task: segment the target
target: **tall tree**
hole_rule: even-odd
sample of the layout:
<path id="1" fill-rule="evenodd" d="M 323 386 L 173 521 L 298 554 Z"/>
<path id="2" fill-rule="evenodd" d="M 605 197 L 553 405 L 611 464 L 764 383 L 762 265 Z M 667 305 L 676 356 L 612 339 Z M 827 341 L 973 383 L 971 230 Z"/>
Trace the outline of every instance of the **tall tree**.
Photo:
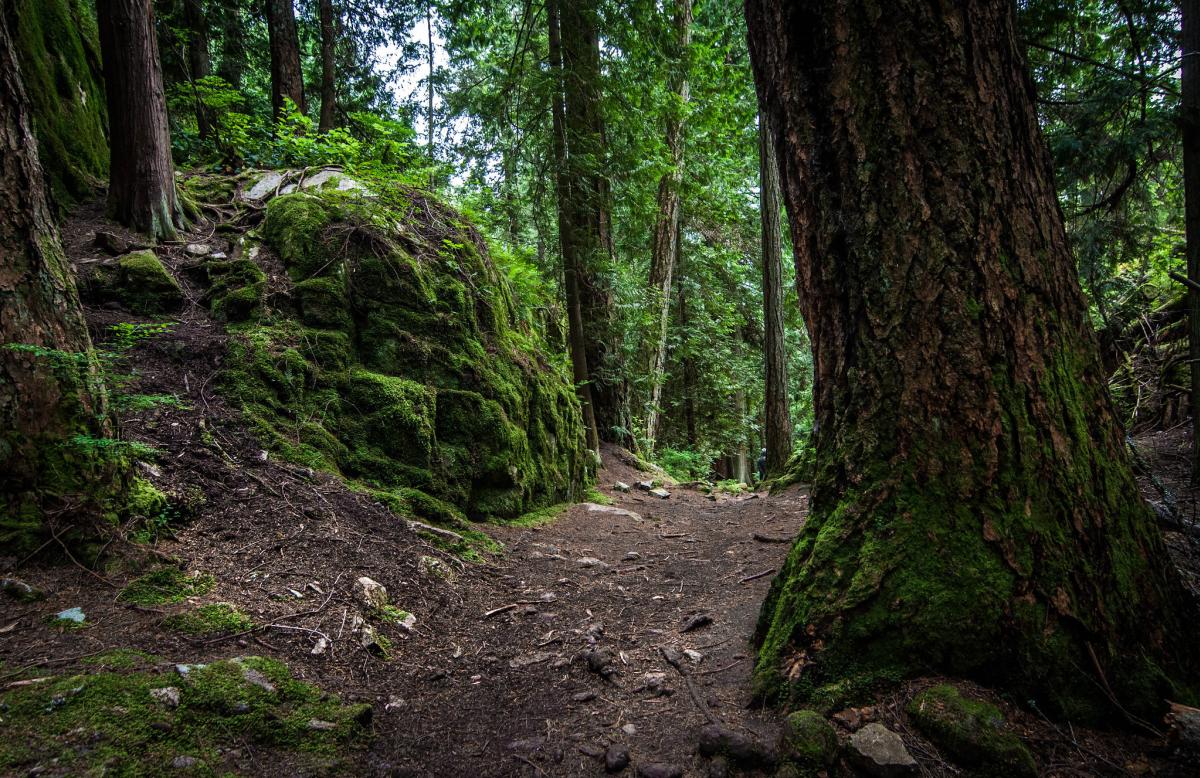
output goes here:
<path id="1" fill-rule="evenodd" d="M 319 18 L 321 34 L 321 104 L 318 131 L 324 133 L 334 128 L 336 108 L 336 85 L 335 60 L 337 37 L 337 26 L 335 18 L 335 11 L 332 0 L 319 0 Z"/>
<path id="2" fill-rule="evenodd" d="M 95 458 L 66 447 L 71 436 L 104 434 L 108 415 L 71 269 L 47 205 L 44 177 L 31 127 L 31 116 L 9 27 L 10 15 L 0 12 L 0 205 L 0 324 L 0 344 L 21 344 L 70 354 L 72 358 L 59 361 L 10 346 L 0 349 L 0 544 L 23 552 L 47 515 L 78 512 L 81 497 L 99 492 L 101 478 L 115 475 Z"/>
<path id="3" fill-rule="evenodd" d="M 1181 0 L 1182 32 L 1182 48 L 1181 99 L 1185 201 L 1185 220 L 1187 277 L 1191 282 L 1187 290 L 1189 325 L 1190 395 L 1193 441 L 1193 481 L 1200 481 L 1200 58 L 1200 0 Z"/>
<path id="4" fill-rule="evenodd" d="M 188 36 L 187 41 L 187 57 L 188 71 L 187 76 L 195 91 L 195 83 L 211 74 L 210 42 L 208 32 L 209 21 L 206 15 L 203 0 L 183 0 L 183 17 Z M 212 117 L 210 111 L 197 96 L 195 105 L 198 133 L 201 140 L 207 140 L 212 130 Z"/>
<path id="5" fill-rule="evenodd" d="M 547 0 L 549 54 L 551 71 L 554 76 L 554 86 L 551 91 L 553 146 L 556 173 L 558 225 L 568 320 L 568 347 L 576 389 L 581 404 L 589 447 L 594 451 L 599 451 L 599 439 L 589 371 L 579 280 L 579 253 L 577 249 L 571 205 L 576 197 L 574 190 L 583 183 L 573 178 L 568 174 L 568 154 L 566 133 L 564 72 L 561 44 L 561 20 L 559 0 Z"/>
<path id="6" fill-rule="evenodd" d="M 242 13 L 242 0 L 220 0 L 219 9 L 219 26 L 221 38 L 220 59 L 216 74 L 236 89 L 240 89 L 246 66 L 247 51 L 246 42 L 246 28 Z"/>
<path id="7" fill-rule="evenodd" d="M 290 99 L 300 113 L 307 113 L 303 81 L 303 75 L 293 0 L 265 0 L 271 67 L 271 93 L 273 113 L 276 119 L 285 114 L 285 99 Z"/>
<path id="8" fill-rule="evenodd" d="M 108 206 L 111 216 L 123 224 L 158 239 L 174 240 L 185 220 L 176 189 L 164 90 L 151 0 L 98 0 L 97 9 L 110 127 L 110 180 Z"/>
<path id="9" fill-rule="evenodd" d="M 760 112 L 759 126 L 760 200 L 764 334 L 763 356 L 764 366 L 764 442 L 766 450 L 766 473 L 776 475 L 783 471 L 790 455 L 792 446 L 783 304 L 782 258 L 779 179 L 775 155 L 765 112 Z"/>
<path id="10" fill-rule="evenodd" d="M 670 158 L 670 168 L 660 179 L 658 194 L 658 214 L 652 237 L 649 283 L 651 298 L 657 309 L 648 365 L 650 385 L 649 399 L 646 411 L 646 434 L 649 450 L 653 452 L 658 431 L 671 302 L 672 278 L 678 259 L 681 198 L 684 158 L 684 117 L 689 99 L 688 69 L 692 19 L 692 0 L 676 0 L 673 21 L 675 37 L 670 76 L 672 100 L 667 112 L 665 140 Z"/>
<path id="11" fill-rule="evenodd" d="M 808 519 L 759 619 L 757 679 L 764 694 L 796 681 L 809 689 L 936 669 L 1005 684 L 1043 708 L 1096 719 L 1117 709 L 1147 716 L 1175 689 L 1169 680 L 1195 681 L 1196 606 L 1187 597 L 1132 475 L 1067 241 L 1015 28 L 1014 3 L 971 0 L 956 3 L 746 0 L 749 39 L 757 89 L 769 116 L 792 234 L 801 307 L 813 334 L 817 464 Z"/>

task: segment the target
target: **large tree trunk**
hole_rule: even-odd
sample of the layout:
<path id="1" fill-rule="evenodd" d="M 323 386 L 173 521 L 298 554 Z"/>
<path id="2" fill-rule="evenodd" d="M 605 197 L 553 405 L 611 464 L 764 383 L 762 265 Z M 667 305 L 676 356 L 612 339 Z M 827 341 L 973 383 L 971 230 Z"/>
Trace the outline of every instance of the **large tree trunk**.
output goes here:
<path id="1" fill-rule="evenodd" d="M 653 340 L 650 345 L 649 365 L 650 389 L 646 413 L 646 435 L 649 453 L 653 453 L 658 432 L 671 300 L 672 280 L 680 248 L 678 242 L 681 210 L 680 193 L 683 174 L 684 113 L 689 99 L 688 56 L 691 38 L 692 8 L 691 0 L 676 0 L 674 18 L 676 51 L 672 64 L 671 91 L 676 98 L 667 114 L 665 140 L 671 159 L 671 169 L 661 177 L 658 192 L 658 213 L 652 238 L 649 284 L 651 300 L 657 308 Z"/>
<path id="2" fill-rule="evenodd" d="M 335 57 L 337 28 L 332 0 L 319 0 L 319 17 L 321 33 L 321 55 L 322 59 L 321 76 L 321 104 L 318 131 L 322 133 L 327 132 L 335 127 L 336 106 Z"/>
<path id="3" fill-rule="evenodd" d="M 75 287 L 73 272 L 64 254 L 47 205 L 43 174 L 30 122 L 30 107 L 21 82 L 7 14 L 0 13 L 0 246 L 0 344 L 0 408 L 0 547 L 22 555 L 30 550 L 49 515 L 75 520 L 113 482 L 115 471 L 94 454 L 68 446 L 73 435 L 101 436 L 107 432 L 107 412 L 91 346 Z M 13 343 L 36 347 L 40 353 L 13 347 Z"/>
<path id="4" fill-rule="evenodd" d="M 220 61 L 216 74 L 236 89 L 240 89 L 246 65 L 246 50 L 245 27 L 242 17 L 242 0 L 221 0 L 220 11 L 221 47 Z"/>
<path id="5" fill-rule="evenodd" d="M 196 81 L 211 75 L 211 62 L 209 50 L 208 22 L 202 0 L 183 0 L 184 21 L 188 34 L 187 47 L 188 79 L 196 95 Z M 197 95 L 194 100 L 199 138 L 203 141 L 208 139 L 212 130 L 212 118 L 210 110 L 204 105 Z"/>
<path id="6" fill-rule="evenodd" d="M 547 0 L 548 29 L 550 66 L 555 79 L 552 94 L 552 125 L 556 175 L 558 228 L 564 275 L 564 283 L 568 321 L 568 343 L 573 375 L 587 433 L 588 446 L 594 451 L 599 452 L 599 438 L 589 375 L 579 282 L 578 251 L 570 206 L 576 196 L 572 193 L 579 183 L 568 175 L 568 155 L 566 134 L 564 73 L 561 46 L 561 23 L 558 0 Z"/>
<path id="7" fill-rule="evenodd" d="M 1166 679 L 1195 679 L 1195 613 L 1134 481 L 1068 246 L 1009 2 L 967 0 L 957 3 L 746 0 L 750 47 L 759 96 L 769 114 L 791 228 L 802 311 L 811 329 L 814 351 L 817 464 L 808 519 L 765 604 L 759 630 L 759 692 L 848 689 L 883 678 L 932 670 L 964 674 L 1005 685 L 1044 709 L 1096 719 L 1120 706 L 1144 716 L 1174 691 Z"/>
<path id="8" fill-rule="evenodd" d="M 271 74 L 271 91 L 273 114 L 277 120 L 285 114 L 285 99 L 290 99 L 301 114 L 307 114 L 307 106 L 304 94 L 302 66 L 294 10 L 293 0 L 265 0 L 270 52 Z"/>
<path id="9" fill-rule="evenodd" d="M 607 183 L 602 171 L 605 156 L 604 126 L 600 102 L 600 68 L 596 0 L 558 3 L 559 35 L 562 63 L 563 111 L 566 175 L 570 182 L 566 213 L 570 226 L 570 248 L 579 294 L 584 345 L 594 413 L 600 437 L 609 441 L 625 437 L 616 431 L 624 428 L 624 385 L 611 362 L 610 354 L 616 353 L 613 294 L 608 281 Z"/>
<path id="10" fill-rule="evenodd" d="M 1200 284 L 1200 62 L 1196 61 L 1200 54 L 1200 0 L 1181 0 L 1182 32 L 1182 48 L 1181 95 L 1185 205 L 1185 217 L 1187 276 L 1195 284 Z M 1200 289 L 1193 285 L 1187 289 L 1189 324 L 1190 398 L 1193 440 L 1193 457 L 1192 480 L 1200 483 Z"/>
<path id="11" fill-rule="evenodd" d="M 111 217 L 129 227 L 158 239 L 173 240 L 185 222 L 176 190 L 166 107 L 151 0 L 98 0 L 97 7 L 110 127 L 110 181 L 108 204 Z"/>
<path id="12" fill-rule="evenodd" d="M 764 316 L 764 442 L 766 450 L 766 475 L 778 475 L 783 471 L 791 454 L 792 443 L 783 308 L 782 258 L 778 170 L 766 114 L 762 113 L 759 124 L 760 170 L 760 197 Z"/>

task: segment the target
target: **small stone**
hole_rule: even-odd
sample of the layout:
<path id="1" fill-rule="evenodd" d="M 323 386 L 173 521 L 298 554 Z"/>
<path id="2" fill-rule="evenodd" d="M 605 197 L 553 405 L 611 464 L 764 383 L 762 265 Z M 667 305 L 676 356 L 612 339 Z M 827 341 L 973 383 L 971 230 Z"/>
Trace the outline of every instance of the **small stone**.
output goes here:
<path id="1" fill-rule="evenodd" d="M 849 708 L 835 713 L 831 716 L 832 720 L 844 728 L 849 731 L 855 731 L 862 725 L 862 716 L 858 709 L 853 708 Z"/>
<path id="2" fill-rule="evenodd" d="M 363 648 L 373 655 L 380 658 L 386 658 L 388 654 L 386 647 L 381 643 L 377 632 L 372 625 L 362 624 L 360 634 L 360 643 Z"/>
<path id="3" fill-rule="evenodd" d="M 364 576 L 357 579 L 354 589 L 354 596 L 365 606 L 372 609 L 380 609 L 388 604 L 388 595 L 385 587 L 369 577 Z"/>
<path id="4" fill-rule="evenodd" d="M 265 675 L 259 671 L 251 667 L 243 666 L 242 670 L 243 674 L 243 678 L 247 683 L 255 686 L 269 693 L 274 693 L 276 688 Z"/>
<path id="5" fill-rule="evenodd" d="M 879 723 L 873 723 L 865 726 L 850 736 L 848 752 L 851 761 L 863 771 L 878 778 L 891 778 L 913 774 L 916 770 L 917 764 L 906 748 L 900 736 Z"/>
<path id="6" fill-rule="evenodd" d="M 648 492 L 655 488 L 653 481 L 640 481 L 635 484 L 635 487 L 639 490 Z"/>
<path id="7" fill-rule="evenodd" d="M 527 738 L 511 741 L 507 744 L 506 748 L 511 751 L 520 752 L 528 752 L 540 750 L 545 744 L 545 739 L 540 737 Z"/>
<path id="8" fill-rule="evenodd" d="M 181 697 L 179 688 L 174 687 L 164 687 L 149 690 L 151 697 L 170 708 L 175 708 L 179 706 Z"/>
<path id="9" fill-rule="evenodd" d="M 649 491 L 649 495 L 662 499 L 666 499 L 670 498 L 671 494 L 666 490 L 662 488 L 656 488 Z"/>
<path id="10" fill-rule="evenodd" d="M 594 557 L 582 557 L 577 560 L 578 565 L 585 568 L 590 568 L 597 567 L 602 569 L 610 566 L 608 564 Z"/>
<path id="11" fill-rule="evenodd" d="M 574 694 L 572 700 L 579 703 L 588 702 L 597 698 L 597 693 L 593 691 L 586 691 Z"/>
<path id="12" fill-rule="evenodd" d="M 633 551 L 629 551 L 624 555 L 623 560 L 626 561 L 635 561 L 640 559 L 641 555 L 637 552 Z"/>
<path id="13" fill-rule="evenodd" d="M 407 707 L 407 701 L 396 695 L 390 695 L 388 701 L 384 707 L 385 712 L 393 712 L 401 710 Z"/>
<path id="14" fill-rule="evenodd" d="M 218 261 L 227 259 L 227 256 L 225 252 L 215 251 L 209 254 L 209 259 Z"/>
<path id="15" fill-rule="evenodd" d="M 708 625 L 712 623 L 713 619 L 709 614 L 701 613 L 693 616 L 689 618 L 681 629 L 681 633 L 687 633 Z"/>
<path id="16" fill-rule="evenodd" d="M 176 673 L 181 676 L 186 678 L 190 673 L 191 671 L 205 668 L 208 665 L 202 664 L 176 664 L 175 669 Z"/>
<path id="17" fill-rule="evenodd" d="M 162 732 L 172 732 L 173 726 L 170 722 L 162 721 L 156 721 L 148 724 L 149 728 Z"/>
<path id="18" fill-rule="evenodd" d="M 72 607 L 59 612 L 55 616 L 56 620 L 72 622 L 78 624 L 82 624 L 85 620 L 85 615 L 82 609 L 78 607 Z"/>
<path id="19" fill-rule="evenodd" d="M 676 648 L 672 646 L 660 646 L 660 652 L 665 660 L 671 665 L 676 668 L 680 668 L 683 660 L 683 654 Z"/>
<path id="20" fill-rule="evenodd" d="M 703 660 L 704 656 L 701 652 L 691 649 L 685 649 L 683 653 L 691 662 L 698 664 Z"/>
<path id="21" fill-rule="evenodd" d="M 684 778 L 685 773 L 683 767 L 677 764 L 665 763 L 649 763 L 641 765 L 637 768 L 637 775 L 641 778 Z"/>
<path id="22" fill-rule="evenodd" d="M 722 755 L 739 764 L 748 767 L 767 767 L 773 765 L 776 760 L 775 754 L 767 747 L 757 742 L 748 735 L 723 724 L 711 723 L 701 727 L 699 735 L 699 752 L 706 756 Z"/>
<path id="23" fill-rule="evenodd" d="M 211 244 L 201 243 L 190 243 L 185 246 L 185 252 L 190 255 L 195 256 L 208 256 L 213 250 Z"/>
<path id="24" fill-rule="evenodd" d="M 188 769 L 194 767 L 198 764 L 198 760 L 194 757 L 185 755 L 181 755 L 174 758 L 172 762 L 172 767 L 176 769 Z"/>
<path id="25" fill-rule="evenodd" d="M 329 646 L 329 641 L 324 637 L 319 637 L 312 649 L 311 649 L 310 654 L 319 656 L 325 654 Z"/>
<path id="26" fill-rule="evenodd" d="M 614 490 L 623 493 L 627 493 L 631 491 L 630 485 L 626 483 L 618 481 L 613 486 Z"/>
<path id="27" fill-rule="evenodd" d="M 105 231 L 96 231 L 92 245 L 110 255 L 115 256 L 127 253 L 130 249 L 128 242 L 111 232 Z"/>
<path id="28" fill-rule="evenodd" d="M 308 723 L 308 729 L 318 731 L 327 731 L 336 729 L 337 725 L 332 722 L 320 720 L 313 718 Z"/>
<path id="29" fill-rule="evenodd" d="M 517 657 L 509 661 L 509 666 L 513 669 L 519 669 L 530 666 L 543 663 L 552 659 L 555 655 L 548 652 L 539 652 L 533 654 Z"/>
<path id="30" fill-rule="evenodd" d="M 628 736 L 632 736 L 637 733 L 637 729 L 635 725 L 631 723 L 628 723 L 621 727 L 622 732 Z"/>
<path id="31" fill-rule="evenodd" d="M 616 744 L 612 744 L 607 750 L 604 756 L 606 773 L 618 773 L 625 769 L 630 763 L 630 753 L 627 746 Z"/>

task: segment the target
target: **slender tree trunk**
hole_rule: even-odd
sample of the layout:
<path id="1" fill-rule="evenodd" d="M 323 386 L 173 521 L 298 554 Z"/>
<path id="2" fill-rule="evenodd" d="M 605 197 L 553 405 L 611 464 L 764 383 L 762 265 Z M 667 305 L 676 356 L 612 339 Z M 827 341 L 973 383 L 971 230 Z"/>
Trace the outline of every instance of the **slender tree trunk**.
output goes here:
<path id="1" fill-rule="evenodd" d="M 236 89 L 240 89 L 246 65 L 246 52 L 245 27 L 242 17 L 242 0 L 222 0 L 220 8 L 221 42 L 220 62 L 216 74 Z"/>
<path id="2" fill-rule="evenodd" d="M 187 48 L 188 80 L 193 89 L 197 124 L 199 137 L 203 142 L 210 137 L 212 130 L 212 118 L 210 110 L 204 105 L 196 91 L 196 81 L 211 75 L 211 62 L 209 50 L 208 21 L 206 17 L 203 0 L 183 0 L 183 15 L 188 34 Z"/>
<path id="3" fill-rule="evenodd" d="M 814 339 L 817 464 L 808 518 L 763 610 L 756 677 L 760 693 L 845 688 L 910 673 L 951 672 L 1002 685 L 1044 709 L 1092 720 L 1112 715 L 1115 701 L 1133 715 L 1157 717 L 1160 702 L 1197 679 L 1196 615 L 1132 474 L 1068 244 L 1009 2 L 963 0 L 957 3 L 746 0 L 750 48 L 760 100 L 768 112 L 793 239 L 800 303 Z"/>
<path id="4" fill-rule="evenodd" d="M 563 109 L 566 174 L 571 183 L 566 211 L 570 225 L 572 260 L 579 292 L 583 337 L 591 396 L 600 438 L 626 441 L 619 431 L 623 426 L 623 382 L 617 377 L 609 355 L 615 352 L 614 302 L 605 267 L 609 250 L 606 209 L 607 183 L 601 172 L 605 156 L 604 126 L 600 102 L 600 71 L 596 0 L 558 4 L 560 50 L 562 59 Z"/>
<path id="5" fill-rule="evenodd" d="M 763 283 L 765 396 L 764 401 L 764 440 L 766 451 L 766 475 L 778 475 L 783 471 L 790 456 L 792 447 L 783 305 L 782 257 L 778 169 L 765 113 L 760 112 L 759 129 L 760 173 L 760 200 Z"/>
<path id="6" fill-rule="evenodd" d="M 678 240 L 681 208 L 680 190 L 683 174 L 684 117 L 690 93 L 688 74 L 692 16 L 692 0 L 676 0 L 674 15 L 676 46 L 671 79 L 671 90 L 676 99 L 668 113 L 666 123 L 666 143 L 671 159 L 671 169 L 661 177 L 658 192 L 658 213 L 652 238 L 649 284 L 651 301 L 657 308 L 655 328 L 649 350 L 649 364 L 650 390 L 645 419 L 648 451 L 653 453 L 658 432 L 671 302 L 672 279 L 680 248 Z"/>
<path id="7" fill-rule="evenodd" d="M 733 470 L 733 477 L 736 481 L 748 484 L 752 482 L 750 475 L 750 459 L 746 439 L 743 435 L 739 440 L 736 448 L 732 456 Z M 733 411 L 739 427 L 745 426 L 742 423 L 746 415 L 746 402 L 745 391 L 739 388 L 734 394 Z"/>
<path id="8" fill-rule="evenodd" d="M 307 114 L 303 82 L 303 75 L 294 10 L 293 0 L 265 0 L 271 63 L 271 89 L 273 116 L 277 120 L 285 114 L 285 99 L 290 99 L 300 113 Z"/>
<path id="9" fill-rule="evenodd" d="M 1192 283 L 1200 284 L 1200 0 L 1182 0 L 1180 5 L 1182 20 L 1182 47 L 1181 100 L 1185 199 L 1185 218 L 1187 274 Z M 1200 289 L 1190 285 L 1187 289 L 1189 322 L 1190 394 L 1193 442 L 1192 482 L 1200 482 Z"/>
<path id="10" fill-rule="evenodd" d="M 547 9 L 549 27 L 548 34 L 551 70 L 555 77 L 555 87 L 552 91 L 552 119 L 557 191 L 557 209 L 560 246 L 563 263 L 565 292 L 568 317 L 568 342 L 574 380 L 584 419 L 589 449 L 599 452 L 599 439 L 587 359 L 585 334 L 581 306 L 578 266 L 579 260 L 572 217 L 569 208 L 575 197 L 573 190 L 579 183 L 568 175 L 568 151 L 565 121 L 564 73 L 561 46 L 561 26 L 559 0 L 548 0 Z"/>
<path id="11" fill-rule="evenodd" d="M 428 69 L 427 88 L 427 146 L 430 162 L 436 162 L 434 143 L 434 49 L 432 35 L 432 0 L 428 0 L 426 4 L 427 64 Z M 430 188 L 434 187 L 434 182 L 432 178 Z"/>
<path id="12" fill-rule="evenodd" d="M 22 84 L 7 13 L 0 13 L 0 243 L 0 342 L 0 413 L 0 544 L 8 551 L 24 555 L 38 545 L 50 515 L 77 521 L 88 506 L 115 483 L 116 471 L 93 454 L 69 448 L 73 435 L 106 435 L 108 426 L 104 394 L 76 290 L 73 270 L 65 256 L 47 204 L 44 178 L 31 125 L 31 108 Z M 49 358 L 12 347 L 17 343 L 67 353 L 64 359 Z"/>
<path id="13" fill-rule="evenodd" d="M 319 0 L 319 17 L 321 33 L 321 56 L 322 60 L 321 81 L 321 103 L 318 129 L 319 133 L 326 133 L 335 126 L 336 106 L 335 65 L 335 57 L 337 37 L 337 24 L 332 0 Z"/>
<path id="14" fill-rule="evenodd" d="M 689 349 L 685 348 L 681 363 L 683 383 L 683 399 L 685 428 L 688 450 L 696 451 L 698 444 L 698 437 L 695 400 L 696 375 L 694 362 Z M 678 304 L 679 330 L 686 333 L 690 325 L 688 301 L 685 282 L 686 270 L 683 258 L 681 258 L 677 268 Z"/>
<path id="15" fill-rule="evenodd" d="M 97 7 L 101 48 L 103 57 L 110 131 L 110 181 L 108 205 L 111 216 L 122 224 L 158 239 L 174 240 L 185 221 L 176 190 L 163 83 L 161 76 L 151 0 L 98 0 Z"/>

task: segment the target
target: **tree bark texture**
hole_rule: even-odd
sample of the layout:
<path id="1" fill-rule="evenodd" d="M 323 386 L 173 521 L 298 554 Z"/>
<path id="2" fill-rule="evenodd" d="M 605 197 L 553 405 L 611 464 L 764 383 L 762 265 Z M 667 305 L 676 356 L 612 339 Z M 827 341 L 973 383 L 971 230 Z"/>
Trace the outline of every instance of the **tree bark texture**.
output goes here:
<path id="1" fill-rule="evenodd" d="M 291 99 L 300 113 L 307 114 L 303 82 L 303 75 L 294 10 L 293 0 L 265 0 L 270 52 L 273 115 L 277 120 L 286 113 L 284 99 Z"/>
<path id="2" fill-rule="evenodd" d="M 183 0 L 183 9 L 184 21 L 188 34 L 187 48 L 188 78 L 194 89 L 197 81 L 211 75 L 211 60 L 209 51 L 208 20 L 206 16 L 203 0 Z M 211 112 L 196 96 L 195 105 L 198 133 L 201 140 L 207 140 L 212 133 L 212 119 Z"/>
<path id="3" fill-rule="evenodd" d="M 817 0 L 801 3 L 746 0 L 750 47 L 759 97 L 769 116 L 794 247 L 798 292 L 814 347 L 817 464 L 808 519 L 761 612 L 756 680 L 763 696 L 785 692 L 832 696 L 874 681 L 932 670 L 968 675 L 1010 688 L 1043 708 L 1081 719 L 1101 719 L 1119 708 L 1144 716 L 1196 678 L 1196 659 L 1182 648 L 1196 635 L 1195 606 L 1186 599 L 1165 545 L 1134 481 L 1068 244 L 1009 3 Z"/>
<path id="4" fill-rule="evenodd" d="M 221 45 L 220 60 L 216 74 L 236 89 L 240 89 L 247 58 L 245 27 L 242 17 L 242 0 L 221 0 L 220 7 Z"/>
<path id="5" fill-rule="evenodd" d="M 319 18 L 321 34 L 321 104 L 318 131 L 324 133 L 334 128 L 336 119 L 336 90 L 335 57 L 337 38 L 337 24 L 332 0 L 319 0 Z"/>
<path id="6" fill-rule="evenodd" d="M 581 325 L 593 410 L 600 438 L 612 441 L 624 437 L 616 431 L 624 427 L 624 384 L 616 372 L 609 355 L 615 352 L 614 302 L 606 270 L 607 259 L 605 201 L 606 181 L 601 172 L 605 155 L 603 119 L 600 102 L 600 72 L 596 1 L 557 3 L 559 48 L 562 62 L 563 132 L 565 174 L 570 183 L 565 211 L 569 226 L 569 241 L 562 246 L 572 257 L 564 262 L 573 267 L 579 295 Z"/>
<path id="7" fill-rule="evenodd" d="M 761 114 L 759 130 L 760 171 L 760 203 L 763 283 L 764 345 L 764 442 L 766 450 L 766 473 L 773 476 L 782 473 L 791 454 L 792 442 L 783 308 L 784 292 L 782 276 L 782 243 L 781 239 L 779 178 L 774 149 L 765 114 Z"/>
<path id="8" fill-rule="evenodd" d="M 1185 218 L 1187 277 L 1195 283 L 1200 283 L 1200 0 L 1181 0 L 1182 34 L 1181 106 L 1185 200 Z M 1189 324 L 1190 391 L 1193 441 L 1193 458 L 1192 477 L 1194 483 L 1200 481 L 1200 290 L 1189 286 L 1187 293 Z"/>
<path id="9" fill-rule="evenodd" d="M 560 250 L 563 263 L 565 296 L 568 316 L 568 342 L 573 378 L 583 414 L 589 449 L 599 452 L 599 439 L 587 359 L 586 338 L 582 314 L 578 264 L 579 260 L 570 208 L 578 182 L 568 175 L 565 110 L 564 75 L 561 45 L 561 20 L 558 0 L 547 0 L 549 51 L 551 70 L 555 78 L 555 87 L 552 91 L 552 114 L 553 148 L 556 162 L 557 210 Z"/>
<path id="10" fill-rule="evenodd" d="M 688 74 L 692 16 L 692 0 L 676 0 L 673 21 L 676 36 L 670 88 L 675 100 L 667 113 L 665 139 L 672 166 L 661 178 L 657 197 L 658 212 L 652 238 L 649 286 L 651 303 L 656 307 L 656 316 L 649 357 L 650 391 L 645 415 L 648 452 L 654 452 L 661 413 L 660 407 L 666 361 L 667 340 L 671 301 L 672 280 L 680 248 L 678 239 L 681 209 L 681 189 L 684 160 L 684 118 L 690 94 Z"/>
<path id="11" fill-rule="evenodd" d="M 156 239 L 173 240 L 185 221 L 175 184 L 165 97 L 151 0 L 98 0 L 97 7 L 110 127 L 110 183 L 108 197 L 109 213 L 116 221 Z"/>
<path id="12" fill-rule="evenodd" d="M 7 14 L 0 12 L 0 246 L 0 356 L 0 547 L 21 553 L 33 550 L 48 512 L 65 510 L 69 522 L 83 509 L 87 496 L 99 494 L 103 477 L 111 479 L 114 473 L 96 458 L 66 445 L 73 434 L 100 435 L 107 433 L 105 399 L 71 270 L 47 204 L 44 179 L 30 122 L 30 106 L 22 84 Z M 13 348 L 16 343 L 56 352 L 56 357 Z"/>

